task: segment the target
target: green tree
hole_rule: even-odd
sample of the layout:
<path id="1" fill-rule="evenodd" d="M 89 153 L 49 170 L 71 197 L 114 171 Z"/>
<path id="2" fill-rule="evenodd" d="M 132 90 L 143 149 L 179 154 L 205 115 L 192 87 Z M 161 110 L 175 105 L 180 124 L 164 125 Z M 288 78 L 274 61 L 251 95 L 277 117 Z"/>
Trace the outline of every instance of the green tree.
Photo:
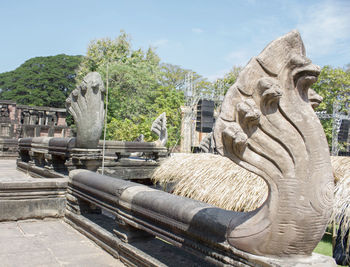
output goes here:
<path id="1" fill-rule="evenodd" d="M 238 66 L 233 66 L 233 67 L 229 72 L 225 74 L 223 78 L 220 78 L 218 79 L 213 83 L 214 89 L 215 94 L 218 95 L 218 94 L 225 95 L 227 91 L 236 81 L 240 72 L 242 69 L 242 67 Z"/>
<path id="2" fill-rule="evenodd" d="M 324 66 L 322 69 L 317 81 L 312 87 L 317 93 L 323 97 L 323 100 L 317 109 L 319 111 L 325 111 L 330 114 L 333 112 L 333 105 L 334 101 L 339 101 L 341 105 L 342 111 L 345 112 L 350 108 L 349 104 L 350 100 L 350 73 L 349 69 L 345 70 L 341 68 L 333 68 L 329 66 Z M 332 132 L 332 120 L 320 120 L 324 128 L 329 144 L 331 144 Z"/>
<path id="3" fill-rule="evenodd" d="M 144 134 L 146 141 L 153 141 L 156 137 L 152 135 L 150 130 L 152 122 L 156 119 L 158 115 L 165 111 L 167 115 L 169 136 L 168 146 L 173 146 L 180 131 L 180 107 L 183 102 L 183 93 L 178 91 L 172 86 L 163 86 L 161 80 L 161 74 L 160 59 L 152 48 L 142 51 L 141 49 L 133 50 L 131 46 L 130 39 L 126 33 L 122 31 L 120 35 L 114 40 L 107 38 L 92 41 L 88 48 L 87 55 L 82 62 L 79 68 L 78 75 L 78 79 L 81 79 L 84 75 L 90 71 L 98 71 L 106 82 L 108 77 L 109 93 L 109 102 L 107 118 L 107 138 L 112 139 L 129 141 L 133 140 L 141 134 Z"/>
<path id="4" fill-rule="evenodd" d="M 131 52 L 131 45 L 129 36 L 122 30 L 121 33 L 115 40 L 108 38 L 104 38 L 92 40 L 88 46 L 87 53 L 79 67 L 77 80 L 81 80 L 88 72 L 97 71 L 102 68 L 106 67 L 107 63 L 113 64 L 118 63 L 126 63 L 127 59 L 130 58 Z"/>
<path id="5" fill-rule="evenodd" d="M 0 95 L 1 99 L 16 101 L 19 104 L 56 107 L 64 107 L 65 100 L 69 94 L 75 87 L 75 82 L 76 70 L 82 60 L 82 56 L 72 56 L 61 54 L 60 55 L 44 57 L 37 57 L 29 59 L 19 67 L 13 71 L 2 73 L 0 75 Z"/>
<path id="6" fill-rule="evenodd" d="M 161 72 L 160 81 L 162 85 L 167 87 L 168 86 L 174 88 L 178 90 L 182 90 L 184 86 L 185 82 L 185 79 L 188 74 L 192 74 L 192 81 L 195 85 L 196 84 L 203 80 L 203 77 L 195 72 L 191 70 L 182 68 L 180 66 L 167 63 L 161 63 L 160 68 Z"/>

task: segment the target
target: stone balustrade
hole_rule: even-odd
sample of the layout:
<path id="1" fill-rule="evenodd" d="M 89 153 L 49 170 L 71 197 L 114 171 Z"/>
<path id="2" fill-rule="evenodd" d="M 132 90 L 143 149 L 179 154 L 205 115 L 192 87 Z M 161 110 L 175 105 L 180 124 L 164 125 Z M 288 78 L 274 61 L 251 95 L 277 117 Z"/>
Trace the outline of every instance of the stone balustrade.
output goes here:
<path id="1" fill-rule="evenodd" d="M 120 246 L 115 246 L 120 240 L 131 245 L 140 241 L 158 238 L 192 253 L 209 264 L 220 266 L 334 266 L 331 258 L 316 254 L 300 257 L 269 257 L 254 255 L 232 247 L 227 240 L 227 233 L 233 221 L 237 223 L 245 221 L 252 217 L 252 213 L 240 213 L 221 209 L 202 202 L 174 195 L 139 184 L 102 175 L 86 170 L 72 170 L 69 175 L 66 218 L 70 224 L 79 229 L 102 246 L 114 250 L 116 254 L 120 253 Z M 105 238 L 103 234 L 89 222 L 84 215 L 94 213 L 101 213 L 101 210 L 113 215 L 115 219 L 114 238 Z M 142 262 L 141 266 L 152 266 L 149 254 L 146 258 L 141 253 L 137 253 L 137 246 L 128 249 L 133 250 L 132 257 L 128 259 L 134 262 Z M 125 253 L 123 257 L 131 257 Z"/>
<path id="2" fill-rule="evenodd" d="M 76 148 L 76 138 L 37 137 L 33 138 L 23 138 L 19 139 L 18 146 L 19 157 L 17 161 L 17 168 L 28 173 L 35 177 L 56 178 L 67 176 L 69 171 L 75 169 L 88 169 L 94 171 L 101 171 L 102 159 L 103 141 L 100 141 L 96 149 Z M 140 180 L 149 180 L 152 172 L 159 164 L 159 160 L 167 156 L 167 151 L 166 147 L 159 146 L 155 143 L 139 142 L 106 141 L 105 148 L 105 161 L 106 173 L 117 178 L 131 180 L 135 179 Z"/>

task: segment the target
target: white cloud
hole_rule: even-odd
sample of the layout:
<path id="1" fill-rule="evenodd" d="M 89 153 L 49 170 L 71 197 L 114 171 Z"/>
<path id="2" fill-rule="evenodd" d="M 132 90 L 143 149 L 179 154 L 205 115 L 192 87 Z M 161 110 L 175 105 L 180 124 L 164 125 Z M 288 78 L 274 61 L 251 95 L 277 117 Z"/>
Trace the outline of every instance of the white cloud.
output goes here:
<path id="1" fill-rule="evenodd" d="M 197 33 L 195 34 L 200 34 L 204 32 L 204 30 L 200 28 L 192 28 L 192 32 Z"/>
<path id="2" fill-rule="evenodd" d="M 326 55 L 331 53 L 344 54 L 344 55 L 349 53 L 349 47 L 345 46 L 345 42 L 350 39 L 350 2 L 344 1 L 324 1 L 305 10 L 300 14 L 299 22 L 297 27 L 300 31 L 306 46 L 308 54 L 312 57 L 316 57 Z"/>
<path id="3" fill-rule="evenodd" d="M 169 42 L 169 40 L 167 39 L 161 39 L 157 40 L 151 43 L 151 45 L 155 47 L 159 47 L 167 45 Z"/>

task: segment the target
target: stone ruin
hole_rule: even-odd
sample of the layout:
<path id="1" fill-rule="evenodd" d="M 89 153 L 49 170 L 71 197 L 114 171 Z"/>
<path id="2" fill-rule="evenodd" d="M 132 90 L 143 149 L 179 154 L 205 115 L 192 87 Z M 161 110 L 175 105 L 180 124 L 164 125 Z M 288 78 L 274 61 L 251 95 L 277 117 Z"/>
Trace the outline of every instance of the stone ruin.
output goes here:
<path id="1" fill-rule="evenodd" d="M 165 266 L 153 253 L 142 250 L 142 246 L 162 252 L 164 245 L 173 244 L 165 249 L 175 251 L 175 246 L 192 254 L 200 265 L 237 266 L 335 266 L 333 258 L 311 253 L 324 234 L 332 210 L 333 192 L 332 172 L 327 142 L 321 125 L 312 108 L 315 103 L 309 101 L 310 87 L 316 80 L 320 70 L 305 57 L 304 45 L 297 31 L 292 31 L 269 44 L 260 55 L 252 59 L 240 74 L 236 82 L 226 94 L 213 136 L 217 150 L 236 163 L 262 177 L 269 186 L 269 196 L 261 207 L 251 212 L 232 212 L 198 201 L 173 195 L 147 186 L 81 169 L 71 170 L 69 174 L 65 220 L 113 255 L 129 265 L 146 266 Z M 74 158 L 75 149 L 80 149 L 76 160 L 81 161 L 92 156 L 84 152 L 96 149 L 98 140 L 95 134 L 88 136 L 81 130 L 76 141 L 52 139 L 48 140 L 22 140 L 22 147 L 35 154 L 46 149 L 53 156 L 63 155 Z M 89 95 L 88 90 L 102 91 L 99 82 L 85 80 L 86 86 L 73 93 L 69 105 L 76 114 L 86 104 L 78 98 Z M 112 217 L 111 231 L 105 231 L 91 220 L 105 211 Z M 77 125 L 88 130 L 94 126 L 98 131 L 101 125 L 96 122 L 93 126 L 82 118 L 82 124 Z M 32 157 L 30 153 L 22 153 L 22 160 Z M 93 113 L 92 117 L 99 121 L 104 117 Z M 97 93 L 97 102 L 101 101 L 102 93 Z M 128 146 L 124 145 L 123 153 L 128 153 Z M 100 104 L 96 104 L 97 111 L 101 111 Z M 37 157 L 38 166 L 42 161 Z M 44 157 L 43 161 L 52 159 Z"/>
<path id="2" fill-rule="evenodd" d="M 18 138 L 47 136 L 52 137 L 66 137 L 70 135 L 70 130 L 66 123 L 66 110 L 64 109 L 47 107 L 39 107 L 23 105 L 18 105 L 16 102 L 7 100 L 0 100 L 0 157 L 17 157 Z"/>

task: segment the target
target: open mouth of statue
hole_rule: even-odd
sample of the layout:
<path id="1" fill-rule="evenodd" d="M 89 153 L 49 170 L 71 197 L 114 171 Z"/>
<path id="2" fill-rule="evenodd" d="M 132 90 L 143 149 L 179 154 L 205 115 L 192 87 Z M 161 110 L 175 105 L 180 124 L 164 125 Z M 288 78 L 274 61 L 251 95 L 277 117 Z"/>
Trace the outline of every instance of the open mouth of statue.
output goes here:
<path id="1" fill-rule="evenodd" d="M 316 97 L 310 97 L 309 100 L 311 103 L 320 104 L 322 102 L 322 98 Z"/>
<path id="2" fill-rule="evenodd" d="M 319 73 L 318 71 L 310 70 L 303 70 L 299 72 L 294 76 L 294 85 L 299 88 L 301 86 L 305 89 L 311 86 L 311 85 L 317 81 L 317 77 L 318 77 Z"/>
<path id="3" fill-rule="evenodd" d="M 281 92 L 274 92 L 271 96 L 276 99 L 277 99 L 281 98 L 282 94 Z"/>
<path id="4" fill-rule="evenodd" d="M 307 94 L 307 90 L 316 82 L 319 74 L 320 74 L 320 70 L 314 65 L 312 64 L 308 64 L 310 65 L 305 66 L 302 68 L 298 69 L 296 73 L 293 75 L 294 85 L 300 92 L 300 93 Z"/>

